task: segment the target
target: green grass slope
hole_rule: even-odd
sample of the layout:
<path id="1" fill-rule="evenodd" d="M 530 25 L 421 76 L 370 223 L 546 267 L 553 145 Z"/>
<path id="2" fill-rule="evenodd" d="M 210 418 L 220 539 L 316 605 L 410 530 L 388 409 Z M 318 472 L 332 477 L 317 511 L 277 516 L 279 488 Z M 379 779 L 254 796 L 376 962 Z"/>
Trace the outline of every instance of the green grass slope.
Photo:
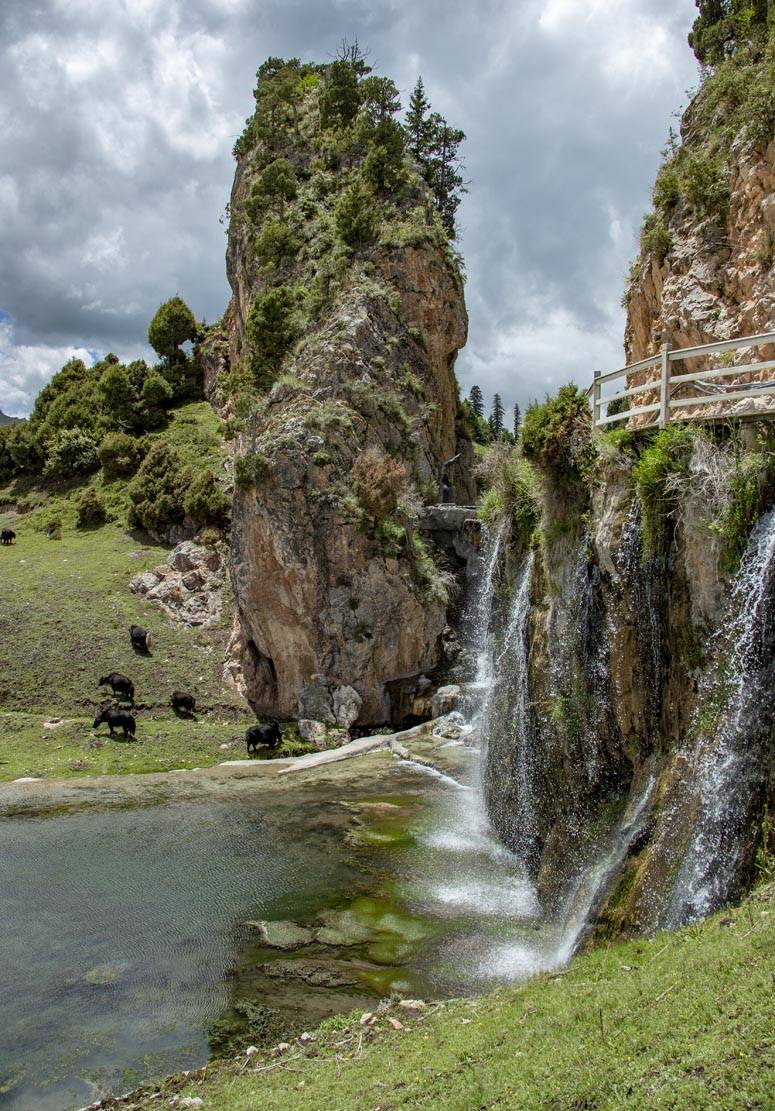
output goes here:
<path id="1" fill-rule="evenodd" d="M 773 1107 L 775 1030 L 771 1012 L 775 931 L 772 885 L 757 892 L 742 907 L 680 932 L 603 947 L 577 958 L 565 973 L 545 975 L 525 985 L 483 997 L 437 1005 L 414 1017 L 397 1005 L 377 1014 L 375 1026 L 362 1025 L 358 1014 L 328 1021 L 309 1044 L 294 1043 L 282 1056 L 253 1057 L 209 1066 L 193 1076 L 168 1079 L 161 1100 L 137 1092 L 127 1103 L 132 1108 L 168 1106 L 173 1095 L 201 1097 L 205 1111 L 392 1111 L 409 1107 L 440 1111 L 537 1111 L 759 1109 Z M 388 1018 L 396 1016 L 404 1028 L 391 1030 Z"/>
<path id="2" fill-rule="evenodd" d="M 156 605 L 132 594 L 127 587 L 132 576 L 165 562 L 170 548 L 126 529 L 127 480 L 103 483 L 101 474 L 92 479 L 114 520 L 97 529 L 76 529 L 76 504 L 87 481 L 59 484 L 16 483 L 0 491 L 0 527 L 10 526 L 18 533 L 15 545 L 0 547 L 0 780 L 29 775 L 58 776 L 163 770 L 211 764 L 227 757 L 219 745 L 234 741 L 234 755 L 244 755 L 239 746 L 244 725 L 251 720 L 242 703 L 222 679 L 223 656 L 232 616 L 227 583 L 222 614 L 217 626 L 190 629 L 169 619 Z M 221 467 L 225 451 L 218 429 L 218 418 L 207 403 L 192 403 L 173 412 L 169 426 L 160 434 L 185 458 Z M 111 691 L 97 686 L 100 676 L 116 669 L 134 679 L 138 724 L 136 743 L 109 741 L 103 728 L 105 744 L 97 745 L 90 729 L 96 707 Z M 175 687 L 195 692 L 198 704 L 197 724 L 175 719 L 168 703 Z M 137 656 L 130 647 L 128 629 L 133 622 L 152 630 L 152 657 Z M 61 539 L 49 539 L 44 527 L 53 520 L 61 521 Z M 43 728 L 47 717 L 65 719 L 56 729 Z M 24 512 L 14 511 L 20 501 Z"/>

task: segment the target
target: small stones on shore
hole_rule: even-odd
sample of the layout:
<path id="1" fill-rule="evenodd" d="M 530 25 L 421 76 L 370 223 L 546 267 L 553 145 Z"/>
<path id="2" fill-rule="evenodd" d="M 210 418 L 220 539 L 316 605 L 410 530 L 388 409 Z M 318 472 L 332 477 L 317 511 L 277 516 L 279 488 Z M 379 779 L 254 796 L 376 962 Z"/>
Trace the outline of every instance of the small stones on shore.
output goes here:
<path id="1" fill-rule="evenodd" d="M 397 1030 L 402 1030 L 405 1028 L 403 1023 L 395 1017 L 389 1016 L 387 1020 L 388 1024 L 392 1029 Z"/>
<path id="2" fill-rule="evenodd" d="M 307 1045 L 312 1043 L 317 1039 L 314 1033 L 304 1031 L 298 1038 L 299 1043 L 303 1045 Z"/>
<path id="3" fill-rule="evenodd" d="M 280 1056 L 288 1052 L 292 1048 L 290 1043 L 286 1042 L 280 1042 L 272 1048 L 271 1053 L 272 1056 Z"/>
<path id="4" fill-rule="evenodd" d="M 398 1001 L 398 1006 L 407 1010 L 414 1011 L 421 1011 L 427 1009 L 427 1003 L 420 999 L 403 999 Z"/>
<path id="5" fill-rule="evenodd" d="M 254 1055 L 259 1052 L 258 1047 L 250 1045 L 244 1051 L 246 1056 L 250 1057 Z"/>

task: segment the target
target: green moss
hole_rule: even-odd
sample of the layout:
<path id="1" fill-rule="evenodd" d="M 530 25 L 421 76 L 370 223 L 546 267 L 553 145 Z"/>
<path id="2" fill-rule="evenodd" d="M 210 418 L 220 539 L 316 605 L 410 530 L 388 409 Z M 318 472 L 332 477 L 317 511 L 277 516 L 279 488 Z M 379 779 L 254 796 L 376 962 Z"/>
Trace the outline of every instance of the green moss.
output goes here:
<path id="1" fill-rule="evenodd" d="M 727 503 L 719 518 L 713 521 L 710 527 L 722 536 L 724 541 L 723 570 L 734 573 L 747 546 L 751 530 L 763 511 L 775 496 L 775 452 L 762 443 L 759 450 L 742 454 L 736 452 L 734 468 L 729 478 Z"/>
<path id="2" fill-rule="evenodd" d="M 498 444 L 490 449 L 486 461 L 480 467 L 489 486 L 482 499 L 479 511 L 481 519 L 490 526 L 495 526 L 507 516 L 511 517 L 512 538 L 521 548 L 528 548 L 531 536 L 541 520 L 535 478 L 531 469 L 516 447 Z"/>
<path id="3" fill-rule="evenodd" d="M 261 451 L 250 451 L 235 457 L 235 483 L 240 490 L 245 491 L 251 488 L 267 474 L 269 467 L 269 460 Z"/>
<path id="4" fill-rule="evenodd" d="M 646 217 L 641 235 L 641 245 L 644 251 L 662 261 L 671 247 L 670 221 L 679 205 L 689 207 L 697 218 L 723 228 L 728 218 L 730 198 L 730 164 L 741 147 L 764 148 L 775 132 L 775 64 L 772 23 L 766 32 L 762 23 L 757 34 L 731 52 L 727 43 L 721 48 L 719 42 L 710 51 L 715 68 L 704 72 L 702 83 L 685 116 L 687 141 L 681 146 L 672 132 L 653 190 L 654 211 Z M 732 19 L 738 33 L 741 27 L 739 9 L 745 5 L 737 5 L 738 10 Z M 697 42 L 703 42 L 708 29 L 698 32 Z M 713 26 L 713 35 L 718 34 L 722 22 Z M 708 48 L 707 43 L 699 49 L 701 54 Z"/>
<path id="5" fill-rule="evenodd" d="M 670 251 L 672 244 L 672 240 L 665 217 L 659 212 L 655 211 L 646 215 L 641 229 L 640 238 L 641 249 L 654 256 L 661 263 Z"/>
<path id="6" fill-rule="evenodd" d="M 674 497 L 668 494 L 666 484 L 670 475 L 687 473 L 696 431 L 689 426 L 680 424 L 669 424 L 655 435 L 643 452 L 633 468 L 633 477 L 643 513 L 643 555 L 652 555 L 660 551 L 665 541 L 668 517 L 674 506 Z"/>

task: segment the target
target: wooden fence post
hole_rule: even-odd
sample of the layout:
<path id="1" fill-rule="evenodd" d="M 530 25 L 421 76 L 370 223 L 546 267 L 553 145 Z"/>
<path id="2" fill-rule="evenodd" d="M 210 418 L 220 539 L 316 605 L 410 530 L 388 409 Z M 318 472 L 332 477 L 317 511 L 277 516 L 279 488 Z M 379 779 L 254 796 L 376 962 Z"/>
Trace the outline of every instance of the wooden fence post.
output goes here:
<path id="1" fill-rule="evenodd" d="M 670 369 L 668 353 L 670 349 L 670 343 L 663 343 L 661 347 L 661 366 L 660 399 L 659 426 L 663 428 L 670 419 L 669 400 L 669 383 Z"/>
<path id="2" fill-rule="evenodd" d="M 593 378 L 592 410 L 593 414 L 593 428 L 597 426 L 600 416 L 600 393 L 601 389 L 599 380 L 601 376 L 601 371 L 594 371 Z"/>

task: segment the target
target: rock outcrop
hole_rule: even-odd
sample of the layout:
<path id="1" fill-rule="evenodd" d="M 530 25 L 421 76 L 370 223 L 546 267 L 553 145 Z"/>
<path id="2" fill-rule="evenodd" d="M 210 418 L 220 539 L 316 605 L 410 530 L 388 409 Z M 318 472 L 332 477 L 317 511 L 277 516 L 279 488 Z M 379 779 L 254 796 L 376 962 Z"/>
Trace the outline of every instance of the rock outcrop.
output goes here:
<path id="1" fill-rule="evenodd" d="M 697 919 L 740 895 L 753 876 L 771 776 L 768 755 L 773 719 L 772 671 L 775 654 L 775 513 L 772 509 L 754 529 L 741 569 L 733 573 L 708 502 L 696 493 L 710 451 L 723 452 L 698 442 L 664 548 L 644 553 L 640 506 L 632 477 L 633 456 L 617 452 L 599 460 L 590 498 L 563 499 L 547 484 L 542 505 L 543 528 L 550 537 L 538 552 L 510 551 L 502 569 L 497 621 L 503 638 L 488 727 L 486 790 L 489 814 L 502 840 L 526 859 L 537 880 L 543 905 L 560 916 L 580 884 L 587 886 L 612 842 L 621 850 L 621 863 L 601 886 L 590 915 L 601 932 L 647 932 Z M 521 576 L 526 574 L 529 605 L 519 612 Z M 639 822 L 619 828 L 635 812 Z"/>
<path id="2" fill-rule="evenodd" d="M 633 267 L 625 298 L 627 313 L 625 347 L 627 364 L 657 353 L 664 342 L 678 349 L 775 330 L 775 135 L 771 63 L 755 51 L 726 59 L 717 73 L 709 74 L 681 119 L 680 145 L 675 144 L 663 165 L 654 190 L 655 207 L 645 222 L 640 255 Z M 753 398 L 725 403 L 720 397 L 707 412 L 722 414 L 774 408 L 773 399 Z M 736 351 L 733 365 L 775 358 L 775 345 Z M 723 378 L 724 383 L 772 381 L 771 367 L 754 373 Z M 707 362 L 687 360 L 677 373 L 707 368 Z M 633 405 L 655 401 L 655 394 L 636 395 Z M 696 389 L 688 382 L 676 396 L 696 396 Z M 723 354 L 711 366 L 731 365 Z"/>
<path id="3" fill-rule="evenodd" d="M 460 273 L 426 189 L 410 162 L 401 162 L 398 186 L 372 192 L 363 239 L 343 229 L 343 204 L 363 185 L 370 140 L 357 137 L 370 125 L 359 117 L 351 127 L 320 130 L 320 96 L 330 78 L 326 68 L 307 75 L 294 107 L 295 122 L 268 132 L 262 99 L 275 77 L 260 77 L 257 112 L 239 145 L 226 263 L 234 297 L 224 320 L 228 333 L 230 374 L 245 387 L 229 404 L 246 415 L 239 446 L 230 564 L 239 624 L 232 641 L 232 661 L 238 656 L 242 675 L 235 677 L 258 714 L 309 719 L 346 728 L 400 719 L 421 676 L 436 673 L 446 661 L 448 610 L 455 588 L 445 560 L 415 526 L 422 504 L 437 501 L 444 477 L 447 497 L 470 505 L 474 497 L 471 444 L 460 423 L 453 361 L 466 339 L 467 321 Z M 284 202 L 261 206 L 266 175 L 280 160 L 288 183 Z M 291 242 L 266 261 L 281 223 Z M 278 312 L 270 337 L 263 330 L 264 312 Z M 280 353 L 271 345 L 287 325 L 287 342 Z M 208 366 L 224 354 L 220 347 L 209 356 Z M 458 457 L 442 475 L 442 463 Z M 340 153 L 330 153 L 335 136 Z"/>
<path id="4" fill-rule="evenodd" d="M 647 437 L 597 440 L 595 463 L 574 469 L 568 434 L 545 457 L 533 456 L 541 498 L 541 544 L 512 543 L 502 560 L 495 612 L 502 642 L 492 703 L 485 783 L 490 816 L 504 843 L 522 855 L 535 875 L 545 906 L 570 915 L 579 891 L 596 889 L 586 913 L 600 932 L 647 932 L 695 920 L 739 896 L 754 877 L 756 849 L 767 835 L 766 800 L 774 801 L 771 761 L 775 643 L 775 478 L 771 421 L 749 421 L 738 435 L 693 436 L 688 426 L 668 427 L 646 461 Z M 629 363 L 656 354 L 662 344 L 685 347 L 775 330 L 775 79 L 771 49 L 760 35 L 733 54 L 727 44 L 682 119 L 681 132 L 660 171 L 627 292 L 626 358 Z M 775 359 L 775 345 L 717 355 L 722 367 Z M 759 397 L 739 402 L 714 401 L 704 416 L 774 408 Z M 716 381 L 771 381 L 775 372 L 767 367 Z M 656 400 L 645 392 L 630 399 L 634 406 Z M 670 444 L 684 444 L 681 462 L 671 455 Z M 629 427 L 650 423 L 651 417 L 636 414 Z M 697 388 L 687 382 L 675 398 Z M 644 371 L 627 385 L 644 382 Z"/>
<path id="5" fill-rule="evenodd" d="M 167 563 L 135 576 L 128 584 L 132 592 L 145 597 L 156 604 L 174 619 L 190 626 L 210 626 L 220 618 L 222 603 L 222 590 L 225 578 L 224 560 L 219 552 L 187 540 L 178 544 L 170 554 Z"/>

